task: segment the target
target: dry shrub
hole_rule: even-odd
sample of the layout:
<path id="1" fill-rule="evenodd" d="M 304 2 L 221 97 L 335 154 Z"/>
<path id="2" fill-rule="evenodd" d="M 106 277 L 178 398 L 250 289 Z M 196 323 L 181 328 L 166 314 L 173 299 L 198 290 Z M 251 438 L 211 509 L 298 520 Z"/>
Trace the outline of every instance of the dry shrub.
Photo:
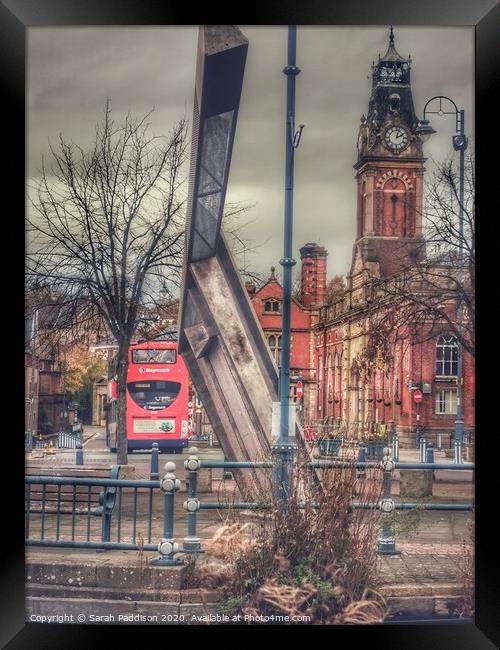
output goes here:
<path id="1" fill-rule="evenodd" d="M 205 562 L 200 568 L 200 578 L 204 584 L 220 587 L 226 613 L 262 615 L 277 614 L 309 614 L 311 624 L 361 624 L 382 622 L 385 615 L 385 602 L 375 591 L 378 561 L 376 539 L 380 513 L 377 509 L 352 509 L 353 499 L 359 504 L 377 503 L 381 497 L 381 472 L 370 480 L 358 478 L 354 461 L 345 461 L 344 467 L 321 470 L 320 483 L 299 457 L 294 473 L 291 493 L 285 509 L 280 502 L 273 502 L 271 495 L 258 495 L 257 501 L 272 503 L 272 508 L 261 513 L 258 520 L 244 525 L 237 523 L 221 527 L 207 546 L 207 550 L 218 562 Z"/>
<path id="2" fill-rule="evenodd" d="M 285 584 L 279 584 L 274 580 L 269 580 L 258 590 L 256 601 L 268 605 L 273 605 L 282 612 L 291 615 L 301 613 L 301 609 L 317 592 L 316 588 L 311 584 L 306 584 L 301 587 Z"/>
<path id="3" fill-rule="evenodd" d="M 228 559 L 230 560 L 247 551 L 255 542 L 251 535 L 251 530 L 252 526 L 250 523 L 242 524 L 237 522 L 232 524 L 222 526 L 217 530 L 212 538 L 205 543 L 205 550 L 213 556 L 219 558 Z"/>
<path id="4" fill-rule="evenodd" d="M 386 600 L 379 594 L 372 590 L 366 590 L 360 600 L 350 602 L 340 614 L 338 614 L 334 622 L 338 624 L 364 624 L 383 623 L 386 613 Z"/>

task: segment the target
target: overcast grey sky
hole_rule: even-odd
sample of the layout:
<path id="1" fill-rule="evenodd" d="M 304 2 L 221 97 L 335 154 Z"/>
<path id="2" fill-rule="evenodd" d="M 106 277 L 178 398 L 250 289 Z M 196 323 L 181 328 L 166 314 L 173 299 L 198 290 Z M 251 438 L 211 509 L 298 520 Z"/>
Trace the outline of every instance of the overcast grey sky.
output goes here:
<path id="1" fill-rule="evenodd" d="M 128 110 L 139 116 L 155 108 L 151 121 L 155 134 L 165 134 L 183 113 L 191 120 L 198 27 L 171 27 L 129 28 L 29 28 L 28 33 L 28 175 L 35 176 L 49 138 L 54 141 L 60 133 L 84 146 L 92 139 L 96 123 L 101 119 L 106 97 L 111 99 L 115 119 L 121 119 Z M 315 241 L 328 248 L 328 276 L 348 273 L 355 233 L 356 189 L 352 165 L 356 162 L 356 142 L 360 116 L 366 112 L 371 88 L 370 63 L 387 52 L 389 27 L 357 26 L 297 27 L 297 64 L 301 70 L 296 82 L 296 119 L 305 126 L 295 162 L 294 231 L 294 256 L 299 260 L 298 248 L 307 242 Z M 239 26 L 250 42 L 226 201 L 246 201 L 255 205 L 244 219 L 250 221 L 244 235 L 262 246 L 257 254 L 250 254 L 247 262 L 260 273 L 267 273 L 270 266 L 278 264 L 283 252 L 284 172 L 284 151 L 286 78 L 281 69 L 286 65 L 287 27 Z M 474 75 L 474 31 L 472 27 L 395 27 L 395 47 L 403 57 L 412 56 L 411 80 L 416 113 L 421 118 L 425 102 L 434 95 L 447 95 L 466 111 L 466 132 L 472 136 Z M 454 117 L 435 117 L 432 124 L 438 132 L 426 145 L 425 154 L 438 160 L 452 152 L 451 137 L 454 132 Z"/>

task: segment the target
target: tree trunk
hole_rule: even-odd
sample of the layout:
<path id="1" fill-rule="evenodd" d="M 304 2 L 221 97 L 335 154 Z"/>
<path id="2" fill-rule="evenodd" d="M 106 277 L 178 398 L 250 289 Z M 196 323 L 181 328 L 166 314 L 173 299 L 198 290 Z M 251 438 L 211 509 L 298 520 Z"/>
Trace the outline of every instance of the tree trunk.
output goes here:
<path id="1" fill-rule="evenodd" d="M 128 447 L 126 425 L 126 401 L 128 358 L 129 340 L 120 340 L 119 344 L 117 360 L 117 432 L 117 464 L 122 465 L 126 465 L 128 461 L 127 455 L 128 451 Z"/>

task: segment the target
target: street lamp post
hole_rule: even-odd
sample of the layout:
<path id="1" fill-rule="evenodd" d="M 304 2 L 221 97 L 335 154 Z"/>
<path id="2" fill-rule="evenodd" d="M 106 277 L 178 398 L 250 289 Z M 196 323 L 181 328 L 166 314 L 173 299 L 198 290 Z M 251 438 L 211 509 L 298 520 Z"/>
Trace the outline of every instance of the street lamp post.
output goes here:
<path id="1" fill-rule="evenodd" d="M 463 280 L 463 244 L 464 222 L 464 184 L 465 152 L 468 142 L 464 129 L 465 113 L 463 109 L 459 109 L 453 100 L 445 96 L 435 96 L 428 100 L 424 107 L 423 120 L 419 122 L 416 131 L 424 142 L 435 132 L 426 118 L 426 114 L 447 115 L 455 115 L 456 123 L 456 133 L 452 138 L 453 147 L 459 154 L 459 217 L 458 230 L 459 242 L 458 271 L 457 276 L 459 288 L 456 309 L 457 329 L 461 332 L 462 320 L 462 302 L 460 292 L 460 287 Z M 462 404 L 463 396 L 463 354 L 461 342 L 457 338 L 457 407 L 454 434 L 454 439 L 463 444 L 463 408 Z M 438 110 L 429 110 L 429 104 L 438 102 Z M 452 108 L 447 110 L 449 104 Z M 443 100 L 445 104 L 443 109 Z"/>
<path id="2" fill-rule="evenodd" d="M 275 497 L 287 501 L 290 491 L 290 474 L 294 445 L 289 436 L 290 424 L 289 420 L 290 356 L 292 268 L 296 263 L 292 256 L 293 226 L 293 190 L 294 168 L 294 153 L 299 143 L 303 126 L 300 124 L 299 130 L 295 132 L 295 82 L 300 70 L 296 65 L 296 25 L 288 26 L 288 40 L 287 65 L 283 71 L 287 78 L 286 132 L 285 185 L 284 244 L 284 255 L 280 262 L 283 268 L 282 336 L 282 352 L 279 381 L 280 409 L 280 422 L 279 437 L 273 448 L 273 453 L 275 457 L 273 482 Z"/>

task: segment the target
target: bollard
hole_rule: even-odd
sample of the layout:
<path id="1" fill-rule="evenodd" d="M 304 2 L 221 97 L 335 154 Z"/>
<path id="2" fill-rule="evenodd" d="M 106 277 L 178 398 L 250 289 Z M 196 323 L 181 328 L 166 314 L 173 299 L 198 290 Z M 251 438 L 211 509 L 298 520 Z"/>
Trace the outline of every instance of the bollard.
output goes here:
<path id="1" fill-rule="evenodd" d="M 426 451 L 426 462 L 429 463 L 434 463 L 434 449 L 432 444 L 430 443 L 427 448 Z M 436 472 L 432 471 L 432 481 L 436 480 L 435 479 L 435 473 Z"/>
<path id="2" fill-rule="evenodd" d="M 462 464 L 463 462 L 462 449 L 462 445 L 461 441 L 455 439 L 454 444 L 454 463 L 457 464 Z"/>
<path id="3" fill-rule="evenodd" d="M 427 443 L 426 439 L 422 437 L 420 440 L 420 462 L 425 462 L 426 454 L 426 449 Z"/>
<path id="4" fill-rule="evenodd" d="M 175 477 L 175 463 L 171 462 L 166 462 L 165 467 L 166 473 L 160 483 L 160 489 L 164 496 L 164 515 L 163 536 L 158 545 L 159 558 L 150 562 L 151 565 L 169 566 L 182 565 L 183 561 L 174 559 L 174 555 L 179 551 L 177 543 L 175 541 L 173 527 L 174 529 L 174 504 L 175 494 L 180 488 L 180 480 Z"/>
<path id="5" fill-rule="evenodd" d="M 77 443 L 76 448 L 75 460 L 75 464 L 80 466 L 84 465 L 83 448 L 82 444 L 81 443 Z"/>
<path id="6" fill-rule="evenodd" d="M 437 447 L 440 451 L 442 448 L 442 433 L 440 432 L 438 433 L 437 434 Z"/>
<path id="7" fill-rule="evenodd" d="M 426 463 L 434 463 L 434 450 L 432 444 L 429 444 L 426 450 Z"/>
<path id="8" fill-rule="evenodd" d="M 399 461 L 399 438 L 398 434 L 394 433 L 392 439 L 392 455 L 393 459 L 397 462 Z"/>
<path id="9" fill-rule="evenodd" d="M 385 447 L 383 457 L 380 465 L 383 471 L 383 496 L 380 504 L 380 508 L 383 517 L 381 534 L 379 536 L 377 553 L 383 555 L 396 555 L 401 553 L 395 547 L 395 540 L 394 531 L 390 521 L 390 515 L 395 509 L 395 503 L 391 497 L 392 479 L 395 463 L 391 456 L 391 452 L 389 447 Z"/>
<path id="10" fill-rule="evenodd" d="M 359 444 L 358 453 L 358 462 L 361 463 L 365 463 L 366 461 L 366 446 L 364 443 L 360 443 L 362 444 Z M 357 478 L 365 478 L 366 474 L 365 468 L 363 467 L 358 469 L 357 470 Z"/>
<path id="11" fill-rule="evenodd" d="M 201 541 L 197 534 L 197 514 L 200 508 L 200 502 L 197 496 L 198 472 L 201 466 L 201 462 L 197 456 L 191 456 L 184 462 L 184 466 L 188 473 L 188 494 L 187 499 L 184 503 L 183 506 L 187 513 L 188 523 L 188 527 L 187 536 L 184 538 L 182 552 L 191 553 L 201 553 L 205 552 L 201 548 Z"/>
<path id="12" fill-rule="evenodd" d="M 152 445 L 151 457 L 150 468 L 150 480 L 159 480 L 159 446 L 157 442 L 154 442 Z"/>

